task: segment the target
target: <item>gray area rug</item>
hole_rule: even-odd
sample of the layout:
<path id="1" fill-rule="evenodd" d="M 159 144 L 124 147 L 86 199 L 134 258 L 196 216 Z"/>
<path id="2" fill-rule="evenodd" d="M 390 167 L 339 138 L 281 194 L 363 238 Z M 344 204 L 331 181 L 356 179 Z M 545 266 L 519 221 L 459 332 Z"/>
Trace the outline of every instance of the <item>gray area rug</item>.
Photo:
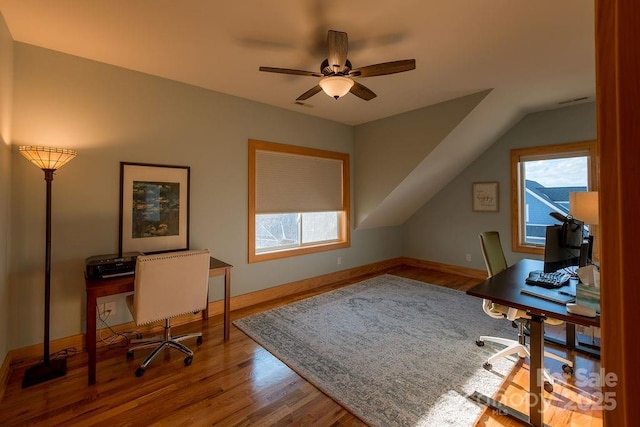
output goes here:
<path id="1" fill-rule="evenodd" d="M 476 347 L 475 341 L 479 335 L 493 335 L 516 338 L 517 333 L 506 320 L 492 319 L 482 312 L 482 300 L 461 292 L 391 275 L 383 275 L 275 309 L 234 321 L 235 325 L 303 377 L 368 424 L 375 426 L 472 426 L 484 408 L 467 397 L 476 390 L 492 397 L 514 365 L 516 358 L 504 359 L 494 364 L 492 372 L 481 368 L 487 357 L 499 348 L 488 343 L 483 347 Z"/>

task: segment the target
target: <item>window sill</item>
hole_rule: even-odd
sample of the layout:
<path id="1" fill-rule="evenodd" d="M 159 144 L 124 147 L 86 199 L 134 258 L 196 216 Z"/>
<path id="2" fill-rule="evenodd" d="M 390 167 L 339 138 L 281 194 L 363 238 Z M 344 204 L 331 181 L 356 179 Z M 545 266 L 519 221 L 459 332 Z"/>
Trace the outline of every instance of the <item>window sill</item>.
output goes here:
<path id="1" fill-rule="evenodd" d="M 248 262 L 251 263 L 291 257 L 327 251 L 341 249 L 350 247 L 350 243 L 346 241 L 338 241 L 340 242 L 329 243 L 313 246 L 298 247 L 293 249 L 285 249 L 278 251 L 267 252 L 256 254 L 249 254 L 249 258 Z"/>

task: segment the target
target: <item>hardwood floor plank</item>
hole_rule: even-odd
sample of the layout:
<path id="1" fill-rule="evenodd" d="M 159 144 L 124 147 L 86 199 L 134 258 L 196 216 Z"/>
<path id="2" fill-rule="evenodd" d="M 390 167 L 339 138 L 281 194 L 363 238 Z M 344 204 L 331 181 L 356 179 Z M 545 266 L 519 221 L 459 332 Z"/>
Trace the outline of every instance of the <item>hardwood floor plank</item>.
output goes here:
<path id="1" fill-rule="evenodd" d="M 126 347 L 114 348 L 98 347 L 97 385 L 87 388 L 87 357 L 84 352 L 68 358 L 68 374 L 64 377 L 25 389 L 20 388 L 25 367 L 15 369 L 11 372 L 4 395 L 0 401 L 0 425 L 53 425 L 144 426 L 153 425 L 196 426 L 205 425 L 244 426 L 264 425 L 365 426 L 363 422 L 305 380 L 239 330 L 232 326 L 230 341 L 222 341 L 222 316 L 215 316 L 207 321 L 190 323 L 175 328 L 175 334 L 203 330 L 203 345 L 186 342 L 194 351 L 193 365 L 183 367 L 183 355 L 173 352 L 152 362 L 144 376 L 138 379 L 134 374 L 145 353 L 136 354 L 133 361 L 126 359 Z M 591 427 L 602 427 L 602 413 L 598 407 L 599 388 L 591 386 L 578 378 L 563 378 L 560 363 L 550 362 L 546 365 L 558 379 L 553 393 L 546 396 L 547 409 L 544 420 L 551 426 L 577 425 Z M 391 273 L 404 277 L 454 289 L 465 290 L 478 283 L 478 279 L 417 267 L 396 267 Z M 523 359 L 505 380 L 499 400 L 526 411 L 528 383 L 528 361 Z M 361 279 L 340 282 L 232 312 L 233 320 L 348 285 Z M 478 419 L 476 426 L 516 426 L 520 424 L 487 409 Z M 573 354 L 576 369 L 596 373 L 600 366 L 599 361 L 580 354 Z M 559 354 L 567 354 L 563 348 L 553 348 Z"/>

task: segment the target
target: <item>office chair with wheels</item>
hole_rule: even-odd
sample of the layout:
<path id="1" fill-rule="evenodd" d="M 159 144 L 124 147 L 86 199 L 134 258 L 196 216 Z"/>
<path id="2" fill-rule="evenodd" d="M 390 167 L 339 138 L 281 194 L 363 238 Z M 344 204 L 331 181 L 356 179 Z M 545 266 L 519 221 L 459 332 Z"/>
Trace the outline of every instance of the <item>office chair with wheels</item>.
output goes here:
<path id="1" fill-rule="evenodd" d="M 202 332 L 177 336 L 172 336 L 170 319 L 183 314 L 192 313 L 205 309 L 207 304 L 210 254 L 208 250 L 192 250 L 157 254 L 137 257 L 135 275 L 134 294 L 127 297 L 127 303 L 137 325 L 147 324 L 161 320 L 165 321 L 163 336 L 142 340 L 127 351 L 127 359 L 132 359 L 135 351 L 146 348 L 153 348 L 152 352 L 148 355 L 135 372 L 136 376 L 141 377 L 150 363 L 163 349 L 174 348 L 187 355 L 183 362 L 186 367 L 192 363 L 194 352 L 180 342 L 186 339 L 195 338 L 198 345 L 202 344 Z"/>
<path id="2" fill-rule="evenodd" d="M 493 303 L 492 301 L 483 299 L 483 311 L 492 318 L 505 318 L 513 322 L 518 327 L 518 340 L 487 336 L 480 336 L 476 342 L 477 346 L 483 346 L 486 341 L 498 343 L 507 346 L 499 351 L 487 359 L 483 366 L 489 370 L 495 360 L 517 353 L 521 359 L 530 356 L 529 350 L 526 344 L 525 328 L 530 318 L 526 312 L 515 308 Z M 498 231 L 488 231 L 479 234 L 483 254 L 489 278 L 507 269 L 507 264 L 501 244 Z M 545 351 L 544 356 L 561 362 L 563 371 L 568 374 L 573 374 L 573 362 L 552 353 Z M 554 379 L 545 368 L 544 373 L 545 380 L 544 388 L 550 393 L 553 389 Z M 552 325 L 558 325 L 564 322 L 560 320 L 549 318 L 544 323 Z"/>

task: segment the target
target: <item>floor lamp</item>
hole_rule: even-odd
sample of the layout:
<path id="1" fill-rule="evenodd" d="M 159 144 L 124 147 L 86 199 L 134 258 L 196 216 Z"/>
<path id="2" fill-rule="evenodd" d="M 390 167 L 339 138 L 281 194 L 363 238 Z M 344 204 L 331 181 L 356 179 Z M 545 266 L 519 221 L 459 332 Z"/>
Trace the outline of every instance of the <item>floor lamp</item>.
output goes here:
<path id="1" fill-rule="evenodd" d="M 75 157 L 77 152 L 73 150 L 36 146 L 20 146 L 19 151 L 23 156 L 44 171 L 46 184 L 46 227 L 45 250 L 45 283 L 44 306 L 45 310 L 44 317 L 44 352 L 43 361 L 28 368 L 25 372 L 22 385 L 23 388 L 38 384 L 58 377 L 66 375 L 66 358 L 56 359 L 50 359 L 49 349 L 50 337 L 50 287 L 51 265 L 51 190 L 54 172 Z"/>

